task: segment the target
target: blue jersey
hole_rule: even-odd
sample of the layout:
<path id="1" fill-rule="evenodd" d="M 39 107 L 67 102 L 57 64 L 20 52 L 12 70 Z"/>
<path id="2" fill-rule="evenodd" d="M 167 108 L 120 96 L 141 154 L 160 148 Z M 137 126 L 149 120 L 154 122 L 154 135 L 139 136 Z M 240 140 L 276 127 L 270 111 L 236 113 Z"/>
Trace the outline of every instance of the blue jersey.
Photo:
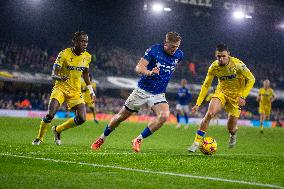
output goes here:
<path id="1" fill-rule="evenodd" d="M 177 98 L 178 104 L 183 105 L 187 105 L 191 102 L 192 98 L 190 92 L 189 94 L 189 90 L 185 87 L 182 87 L 178 89 Z"/>
<path id="2" fill-rule="evenodd" d="M 139 79 L 138 83 L 138 87 L 150 93 L 154 94 L 158 94 L 165 93 L 168 83 L 171 78 L 174 71 L 178 63 L 182 60 L 183 56 L 183 52 L 182 51 L 178 49 L 173 55 L 168 55 L 164 50 L 163 44 L 156 44 L 158 45 L 154 45 L 148 49 L 147 49 L 143 58 L 147 60 L 150 63 L 147 65 L 147 69 L 151 71 L 154 67 L 158 67 L 160 69 L 159 74 L 155 74 L 151 76 L 148 76 L 144 75 Z"/>

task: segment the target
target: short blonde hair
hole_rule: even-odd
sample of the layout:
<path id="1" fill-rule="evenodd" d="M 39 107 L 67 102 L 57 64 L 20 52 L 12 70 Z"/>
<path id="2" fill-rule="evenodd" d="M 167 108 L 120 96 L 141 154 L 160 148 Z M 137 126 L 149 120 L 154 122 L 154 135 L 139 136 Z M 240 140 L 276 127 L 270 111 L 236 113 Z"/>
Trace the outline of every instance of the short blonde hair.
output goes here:
<path id="1" fill-rule="evenodd" d="M 166 34 L 166 42 L 174 42 L 175 43 L 181 41 L 182 39 L 179 33 L 175 32 L 171 32 L 173 31 L 169 32 Z"/>

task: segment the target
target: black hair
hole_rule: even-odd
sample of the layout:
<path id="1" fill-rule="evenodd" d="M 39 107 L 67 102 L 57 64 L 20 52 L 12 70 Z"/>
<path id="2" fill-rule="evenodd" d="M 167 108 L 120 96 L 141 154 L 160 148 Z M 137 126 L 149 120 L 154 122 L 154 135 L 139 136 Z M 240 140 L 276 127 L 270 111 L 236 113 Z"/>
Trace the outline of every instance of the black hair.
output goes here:
<path id="1" fill-rule="evenodd" d="M 87 35 L 87 33 L 83 31 L 78 31 L 74 33 L 72 39 L 72 43 L 73 47 L 76 40 L 79 36 L 86 35 Z"/>
<path id="2" fill-rule="evenodd" d="M 225 51 L 229 51 L 227 45 L 222 43 L 220 44 L 218 44 L 216 48 L 217 51 L 221 52 Z"/>

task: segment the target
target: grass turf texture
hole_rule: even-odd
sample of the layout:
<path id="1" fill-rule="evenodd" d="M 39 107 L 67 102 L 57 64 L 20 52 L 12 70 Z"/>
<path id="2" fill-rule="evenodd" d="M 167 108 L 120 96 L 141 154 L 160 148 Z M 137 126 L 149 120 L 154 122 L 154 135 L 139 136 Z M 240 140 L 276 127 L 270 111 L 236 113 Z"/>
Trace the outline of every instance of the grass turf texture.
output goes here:
<path id="1" fill-rule="evenodd" d="M 166 125 L 150 137 L 144 140 L 141 153 L 133 153 L 131 147 L 131 141 L 145 128 L 146 124 L 136 123 L 124 123 L 113 132 L 99 151 L 93 152 L 90 148 L 90 144 L 103 132 L 106 122 L 101 122 L 98 126 L 90 121 L 79 127 L 63 132 L 61 138 L 63 142 L 63 146 L 56 146 L 53 141 L 53 135 L 49 128 L 44 143 L 39 146 L 32 146 L 31 142 L 36 136 L 40 119 L 10 118 L 1 117 L 0 122 L 0 188 L 132 188 L 136 187 L 143 188 L 261 188 L 269 188 L 269 186 L 256 185 L 252 183 L 271 184 L 271 188 L 284 187 L 284 128 L 264 129 L 265 134 L 261 134 L 258 128 L 239 127 L 237 148 L 228 149 L 228 133 L 225 127 L 213 126 L 209 128 L 208 135 L 217 139 L 218 147 L 217 153 L 212 156 L 206 156 L 198 152 L 190 155 L 186 150 L 193 140 L 197 126 L 191 126 L 188 130 L 176 129 L 171 125 Z M 209 177 L 249 182 L 251 184 L 233 183 L 225 181 L 204 179 L 203 177 Z M 188 178 L 177 175 L 166 175 L 160 172 L 191 175 Z M 53 120 L 52 125 L 61 124 L 64 120 Z M 131 170 L 124 170 L 120 168 L 130 168 L 148 172 L 139 172 Z M 96 164 L 104 167 L 97 167 L 92 164 Z M 117 167 L 106 167 L 108 165 Z"/>

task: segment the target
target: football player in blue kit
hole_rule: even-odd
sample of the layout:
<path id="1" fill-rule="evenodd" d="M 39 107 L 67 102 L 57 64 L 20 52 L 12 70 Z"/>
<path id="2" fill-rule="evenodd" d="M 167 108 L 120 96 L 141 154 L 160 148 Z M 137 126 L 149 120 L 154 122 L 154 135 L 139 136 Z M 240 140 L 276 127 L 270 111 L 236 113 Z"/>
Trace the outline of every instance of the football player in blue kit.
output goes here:
<path id="1" fill-rule="evenodd" d="M 182 79 L 181 82 L 181 86 L 178 90 L 177 95 L 177 102 L 176 109 L 177 113 L 176 115 L 178 124 L 176 127 L 176 128 L 180 128 L 181 126 L 181 121 L 180 117 L 183 113 L 185 120 L 185 122 L 186 124 L 184 128 L 186 129 L 189 127 L 188 122 L 189 110 L 189 106 L 192 100 L 192 97 L 187 87 L 187 81 L 186 79 Z"/>
<path id="2" fill-rule="evenodd" d="M 113 116 L 102 134 L 90 147 L 94 150 L 98 150 L 104 142 L 107 136 L 125 120 L 133 114 L 138 112 L 141 107 L 147 105 L 153 110 L 156 115 L 155 119 L 149 122 L 147 127 L 143 130 L 139 136 L 132 140 L 132 144 L 134 152 L 139 152 L 141 147 L 142 141 L 160 128 L 167 120 L 170 114 L 168 102 L 165 97 L 166 88 L 178 63 L 183 59 L 183 52 L 179 48 L 181 41 L 181 36 L 175 32 L 167 32 L 164 43 L 151 46 L 145 53 L 138 63 L 135 69 L 136 72 L 141 75 L 137 86 L 129 96 L 121 110 L 117 114 Z"/>

